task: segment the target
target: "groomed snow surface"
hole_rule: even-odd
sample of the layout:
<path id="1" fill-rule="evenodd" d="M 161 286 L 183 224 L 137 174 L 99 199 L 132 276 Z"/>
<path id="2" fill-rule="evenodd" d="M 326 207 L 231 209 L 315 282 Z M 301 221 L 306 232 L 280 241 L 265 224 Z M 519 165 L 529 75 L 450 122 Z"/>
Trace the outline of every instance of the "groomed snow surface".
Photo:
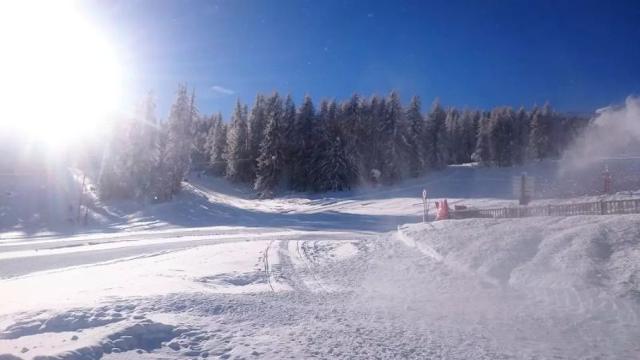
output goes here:
<path id="1" fill-rule="evenodd" d="M 0 229 L 0 320 L 0 359 L 172 359 L 176 358 L 269 359 L 305 358 L 526 359 L 640 359 L 640 215 L 450 220 L 420 224 L 422 186 L 437 196 L 448 196 L 455 202 L 476 206 L 514 204 L 508 193 L 499 192 L 510 180 L 505 172 L 459 167 L 391 189 L 375 189 L 327 198 L 291 196 L 258 202 L 218 180 L 193 179 L 175 202 L 127 210 L 113 204 L 91 205 L 121 220 L 92 228 L 93 234 L 56 234 L 40 223 L 37 232 L 18 226 Z M 581 201 L 577 198 L 547 201 Z"/>

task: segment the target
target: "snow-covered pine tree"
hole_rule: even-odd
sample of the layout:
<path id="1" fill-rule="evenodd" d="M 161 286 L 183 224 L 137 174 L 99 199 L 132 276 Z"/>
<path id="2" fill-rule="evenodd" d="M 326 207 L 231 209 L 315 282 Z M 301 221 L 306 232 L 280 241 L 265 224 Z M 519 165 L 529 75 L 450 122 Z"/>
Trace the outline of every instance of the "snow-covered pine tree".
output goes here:
<path id="1" fill-rule="evenodd" d="M 485 114 L 481 113 L 478 122 L 479 123 L 477 136 L 477 140 L 475 150 L 472 156 L 472 160 L 479 163 L 480 165 L 487 166 L 491 164 L 491 156 L 490 131 L 491 125 L 488 116 Z"/>
<path id="2" fill-rule="evenodd" d="M 521 165 L 525 161 L 528 145 L 529 123 L 529 116 L 524 108 L 525 107 L 520 107 L 514 116 L 514 133 L 512 153 L 512 163 L 516 165 Z"/>
<path id="3" fill-rule="evenodd" d="M 557 158 L 562 152 L 564 146 L 564 142 L 566 142 L 565 135 L 566 130 L 567 131 L 568 127 L 565 122 L 566 116 L 552 111 L 550 106 L 548 106 L 549 118 L 548 116 L 549 134 L 549 149 L 547 155 L 548 158 Z"/>
<path id="4" fill-rule="evenodd" d="M 131 171 L 132 159 L 132 148 L 130 138 L 132 119 L 123 118 L 119 118 L 114 121 L 110 138 L 103 152 L 103 157 L 100 166 L 100 170 L 98 178 L 99 193 L 102 198 L 107 199 L 132 197 L 134 193 L 134 183 Z"/>
<path id="5" fill-rule="evenodd" d="M 134 196 L 137 198 L 145 198 L 153 196 L 154 170 L 158 161 L 158 134 L 159 130 L 158 123 L 155 113 L 156 107 L 155 101 L 153 96 L 150 92 L 143 101 L 139 109 L 133 132 L 133 148 L 132 156 L 134 157 L 131 170 L 135 181 L 135 192 Z"/>
<path id="6" fill-rule="evenodd" d="M 552 112 L 548 103 L 543 106 L 543 109 L 536 109 L 532 112 L 529 135 L 528 153 L 531 159 L 538 160 L 544 159 L 550 154 L 551 144 L 551 120 Z"/>
<path id="7" fill-rule="evenodd" d="M 445 122 L 447 138 L 447 155 L 448 163 L 453 164 L 458 164 L 463 162 L 464 155 L 463 154 L 464 144 L 463 129 L 460 120 L 460 113 L 454 108 L 449 108 L 446 112 L 446 117 Z"/>
<path id="8" fill-rule="evenodd" d="M 315 174 L 311 180 L 313 182 L 308 186 L 314 191 L 325 191 L 328 174 L 323 173 L 321 166 L 325 163 L 327 158 L 330 138 L 329 129 L 330 124 L 329 101 L 325 99 L 321 101 L 319 111 L 317 114 L 314 127 L 315 137 L 315 147 L 313 152 L 311 161 L 310 174 Z"/>
<path id="9" fill-rule="evenodd" d="M 366 132 L 368 141 L 364 142 L 368 149 L 364 150 L 366 155 L 364 159 L 365 171 L 363 175 L 367 176 L 366 180 L 376 182 L 380 180 L 372 176 L 384 167 L 384 144 L 381 140 L 381 125 L 387 112 L 386 109 L 387 105 L 386 100 L 375 95 L 371 97 L 367 107 L 363 111 L 366 115 L 367 120 L 369 123 L 369 131 Z"/>
<path id="10" fill-rule="evenodd" d="M 224 123 L 221 114 L 218 114 L 213 117 L 214 124 L 209 132 L 209 172 L 215 176 L 224 176 L 227 166 L 227 161 L 226 157 L 227 149 L 227 127 Z"/>
<path id="11" fill-rule="evenodd" d="M 398 93 L 393 90 L 388 97 L 386 111 L 383 115 L 380 125 L 380 136 L 379 140 L 383 144 L 382 165 L 381 171 L 382 173 L 382 181 L 387 184 L 391 184 L 397 181 L 402 177 L 405 160 L 404 156 L 407 145 L 405 137 L 405 132 L 403 112 Z"/>
<path id="12" fill-rule="evenodd" d="M 341 191 L 351 189 L 357 178 L 357 174 L 352 159 L 347 152 L 347 148 L 342 137 L 338 136 L 329 137 L 324 156 L 323 156 L 318 169 L 323 178 L 322 185 L 318 190 L 321 191 Z"/>
<path id="13" fill-rule="evenodd" d="M 265 97 L 261 94 L 257 94 L 256 98 L 249 117 L 249 157 L 251 160 L 251 169 L 252 173 L 251 178 L 251 183 L 256 179 L 257 161 L 260 154 L 260 147 L 263 140 L 266 123 Z"/>
<path id="14" fill-rule="evenodd" d="M 371 135 L 374 130 L 375 124 L 369 113 L 366 113 L 367 109 L 365 102 L 359 95 L 354 93 L 349 99 L 341 103 L 339 106 L 333 100 L 328 107 L 337 106 L 336 113 L 336 117 L 342 130 L 342 137 L 348 152 L 352 156 L 356 172 L 362 176 L 366 177 L 372 165 L 372 156 L 373 156 Z M 366 181 L 366 178 L 361 179 Z"/>
<path id="15" fill-rule="evenodd" d="M 210 117 L 204 116 L 195 118 L 193 126 L 193 145 L 191 155 L 191 169 L 201 171 L 208 169 L 209 165 L 209 153 L 208 144 L 209 140 L 208 136 L 210 131 L 215 125 L 218 114 Z"/>
<path id="16" fill-rule="evenodd" d="M 253 160 L 250 156 L 248 121 L 248 109 L 237 101 L 230 125 L 227 132 L 227 146 L 226 161 L 227 159 L 226 175 L 227 179 L 236 182 L 250 183 L 253 179 Z"/>
<path id="17" fill-rule="evenodd" d="M 478 112 L 473 112 L 465 108 L 462 112 L 459 120 L 462 128 L 462 140 L 461 159 L 459 159 L 459 163 L 466 163 L 472 161 L 471 158 L 475 150 L 475 146 L 477 141 L 477 132 L 479 116 Z"/>
<path id="18" fill-rule="evenodd" d="M 412 177 L 418 177 L 424 170 L 425 166 L 424 161 L 425 157 L 424 153 L 424 142 L 422 138 L 424 131 L 424 119 L 421 110 L 421 99 L 415 95 L 411 100 L 405 115 L 406 121 L 408 125 L 407 138 L 407 159 L 409 175 Z"/>
<path id="19" fill-rule="evenodd" d="M 178 90 L 175 102 L 172 106 L 167 124 L 167 130 L 166 157 L 162 171 L 163 184 L 160 199 L 165 200 L 169 199 L 180 190 L 182 181 L 189 170 L 190 166 L 190 156 L 193 143 L 193 133 L 192 126 L 194 121 L 197 116 L 197 110 L 195 106 L 195 91 L 189 96 L 187 89 L 185 85 L 181 85 Z"/>
<path id="20" fill-rule="evenodd" d="M 490 119 L 490 151 L 492 162 L 498 166 L 512 166 L 512 146 L 514 135 L 513 127 L 514 119 L 514 114 L 512 108 L 496 108 L 491 112 Z"/>
<path id="21" fill-rule="evenodd" d="M 315 174 L 312 174 L 312 162 L 316 148 L 316 142 L 318 134 L 314 133 L 316 120 L 315 110 L 311 98 L 307 95 L 300 106 L 296 115 L 296 119 L 294 125 L 294 139 L 295 143 L 293 156 L 291 160 L 293 168 L 291 182 L 294 189 L 300 191 L 308 190 L 312 186 Z"/>
<path id="22" fill-rule="evenodd" d="M 152 188 L 150 192 L 150 197 L 155 201 L 162 201 L 169 198 L 169 194 L 166 194 L 168 186 L 165 185 L 168 183 L 167 177 L 164 171 L 168 157 L 167 155 L 168 131 L 167 132 L 168 125 L 166 121 L 159 123 L 157 134 L 157 159 L 153 171 L 153 175 Z"/>
<path id="23" fill-rule="evenodd" d="M 291 96 L 287 94 L 283 107 L 283 111 L 281 124 L 282 134 L 284 140 L 283 145 L 283 156 L 285 160 L 283 168 L 283 178 L 286 182 L 286 187 L 291 188 L 293 183 L 292 178 L 294 171 L 294 165 L 291 159 L 295 158 L 295 129 L 296 109 L 295 104 Z"/>
<path id="24" fill-rule="evenodd" d="M 433 102 L 431 110 L 428 115 L 425 128 L 425 137 L 424 135 L 427 158 L 427 166 L 431 169 L 439 169 L 443 167 L 447 164 L 447 135 L 445 122 L 446 120 L 446 113 L 440 105 L 439 99 L 437 99 Z"/>
<path id="25" fill-rule="evenodd" d="M 284 111 L 282 101 L 278 93 L 275 93 L 265 100 L 266 127 L 264 133 L 264 138 L 261 145 L 258 160 L 257 176 L 255 184 L 255 189 L 261 198 L 269 198 L 273 196 L 274 192 L 281 183 L 285 159 L 283 155 L 285 147 L 281 123 Z"/>
<path id="26" fill-rule="evenodd" d="M 343 141 L 345 130 L 341 127 L 341 123 L 338 117 L 338 108 L 335 101 L 322 101 L 321 108 L 318 118 L 320 139 L 317 147 L 319 155 L 314 162 L 314 173 L 317 173 L 315 187 L 315 191 L 340 191 L 350 189 L 357 179 L 357 173 L 353 155 L 349 154 L 347 144 Z"/>

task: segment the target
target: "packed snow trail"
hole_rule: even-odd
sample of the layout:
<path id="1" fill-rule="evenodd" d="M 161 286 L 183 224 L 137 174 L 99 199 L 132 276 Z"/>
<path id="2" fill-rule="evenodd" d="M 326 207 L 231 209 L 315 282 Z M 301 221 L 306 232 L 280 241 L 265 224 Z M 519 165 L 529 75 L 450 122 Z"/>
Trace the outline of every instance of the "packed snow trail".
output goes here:
<path id="1" fill-rule="evenodd" d="M 226 234 L 215 229 L 211 229 L 212 235 L 192 235 L 189 231 L 183 235 L 176 231 L 170 233 L 158 234 L 157 238 L 147 235 L 139 239 L 134 236 L 130 237 L 103 238 L 99 240 L 85 240 L 81 239 L 52 241 L 33 244 L 26 242 L 4 246 L 0 245 L 0 278 L 14 277 L 38 271 L 117 260 L 161 252 L 182 250 L 199 246 L 216 244 L 271 239 L 303 238 L 323 236 L 328 239 L 349 239 L 367 237 L 366 233 L 319 231 L 299 231 L 295 230 L 279 231 L 267 228 L 262 230 L 253 228 L 244 232 L 230 231 Z"/>

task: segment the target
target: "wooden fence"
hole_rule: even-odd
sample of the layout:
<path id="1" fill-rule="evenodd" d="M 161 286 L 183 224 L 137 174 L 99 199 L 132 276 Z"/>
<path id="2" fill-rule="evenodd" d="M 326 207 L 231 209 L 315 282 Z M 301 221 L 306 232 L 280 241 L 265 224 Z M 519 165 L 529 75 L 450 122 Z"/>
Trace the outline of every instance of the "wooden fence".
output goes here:
<path id="1" fill-rule="evenodd" d="M 624 214 L 631 214 L 640 213 L 640 199 L 629 199 L 625 200 L 605 200 L 593 202 L 551 205 L 511 207 L 486 209 L 470 209 L 453 211 L 451 214 L 453 219 L 478 218 L 515 218 L 537 216 L 562 216 L 585 215 L 601 215 Z"/>

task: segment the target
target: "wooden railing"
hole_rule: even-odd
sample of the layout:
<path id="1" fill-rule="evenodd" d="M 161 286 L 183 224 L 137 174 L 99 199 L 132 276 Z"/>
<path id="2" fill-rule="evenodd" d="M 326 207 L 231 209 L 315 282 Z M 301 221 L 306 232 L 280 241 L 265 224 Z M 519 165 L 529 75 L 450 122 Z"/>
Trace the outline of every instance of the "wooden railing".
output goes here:
<path id="1" fill-rule="evenodd" d="M 451 214 L 453 219 L 478 218 L 515 218 L 537 216 L 563 216 L 586 215 L 601 215 L 624 214 L 631 214 L 640 213 L 640 199 L 629 199 L 625 200 L 605 200 L 593 202 L 535 206 L 509 207 L 485 209 L 470 209 L 453 211 Z"/>

